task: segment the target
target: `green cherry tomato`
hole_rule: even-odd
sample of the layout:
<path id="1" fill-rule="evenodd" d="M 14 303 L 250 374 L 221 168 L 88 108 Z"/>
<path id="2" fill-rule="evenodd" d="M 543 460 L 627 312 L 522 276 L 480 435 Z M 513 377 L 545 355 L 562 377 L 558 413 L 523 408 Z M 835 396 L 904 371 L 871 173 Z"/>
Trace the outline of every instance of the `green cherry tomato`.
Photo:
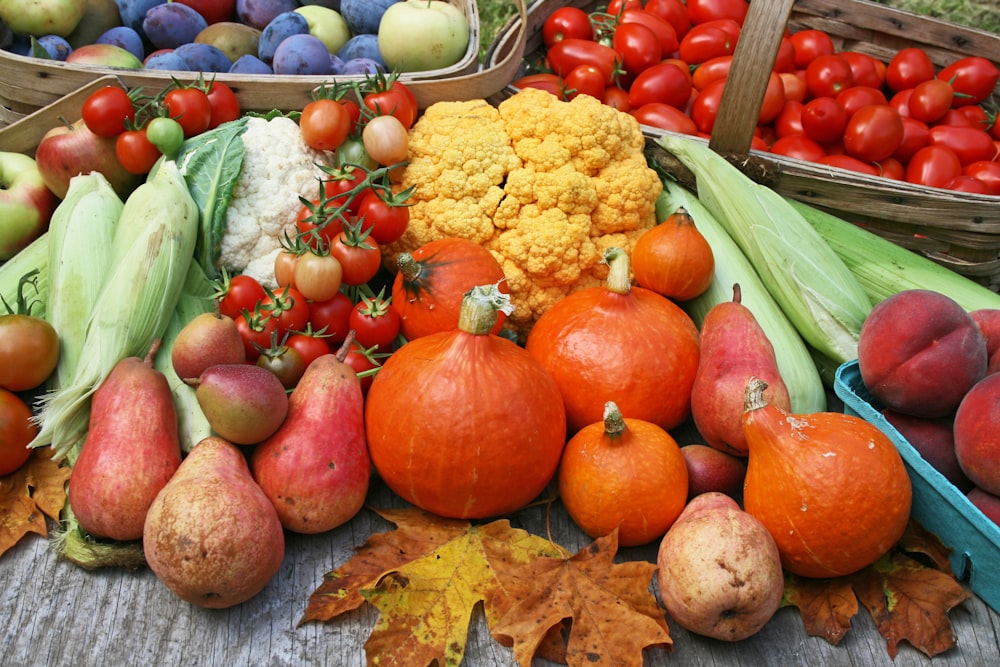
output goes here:
<path id="1" fill-rule="evenodd" d="M 184 129 L 177 120 L 167 117 L 156 117 L 149 121 L 146 130 L 147 137 L 151 143 L 157 147 L 163 155 L 170 159 L 176 156 L 184 140 Z"/>

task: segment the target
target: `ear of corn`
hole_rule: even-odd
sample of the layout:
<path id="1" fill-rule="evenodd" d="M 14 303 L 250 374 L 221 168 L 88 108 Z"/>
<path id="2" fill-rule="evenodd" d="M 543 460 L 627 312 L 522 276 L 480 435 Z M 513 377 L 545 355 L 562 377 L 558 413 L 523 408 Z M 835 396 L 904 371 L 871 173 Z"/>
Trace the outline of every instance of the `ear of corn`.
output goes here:
<path id="1" fill-rule="evenodd" d="M 80 355 L 88 320 L 110 265 L 111 246 L 116 223 L 121 215 L 123 203 L 105 177 L 97 171 L 72 178 L 66 195 L 53 214 L 49 228 L 49 285 L 46 300 L 46 319 L 58 333 L 60 341 L 60 355 L 53 381 L 55 389 L 66 384 L 71 380 Z"/>
<path id="2" fill-rule="evenodd" d="M 0 264 L 0 295 L 9 304 L 16 303 L 19 285 L 21 277 L 33 271 L 37 271 L 33 278 L 38 291 L 38 302 L 33 308 L 30 314 L 40 317 L 45 317 L 45 296 L 48 290 L 48 281 L 49 277 L 48 262 L 49 233 L 46 231 L 26 247 L 13 256 L 10 260 Z"/>
<path id="3" fill-rule="evenodd" d="M 798 332 L 767 290 L 751 264 L 718 221 L 694 195 L 670 179 L 664 181 L 664 190 L 657 202 L 657 216 L 661 221 L 680 207 L 685 208 L 711 247 L 716 260 L 713 280 L 707 291 L 694 299 L 681 304 L 699 327 L 709 310 L 719 303 L 733 301 L 733 284 L 739 283 L 741 290 L 741 302 L 752 313 L 774 347 L 778 368 L 789 392 L 793 413 L 807 413 L 825 410 L 827 405 L 825 388 L 807 347 Z"/>
<path id="4" fill-rule="evenodd" d="M 841 218 L 798 201 L 789 200 L 793 206 L 825 240 L 854 274 L 872 302 L 876 304 L 894 294 L 907 289 L 930 289 L 949 296 L 969 311 L 985 308 L 1000 308 L 1000 294 L 933 261 L 898 245 Z"/>
<path id="5" fill-rule="evenodd" d="M 662 147 L 672 153 L 695 174 L 699 199 L 718 220 L 754 267 L 769 291 L 806 342 L 822 353 L 842 363 L 857 357 L 857 340 L 861 327 L 871 308 L 871 303 L 852 272 L 816 231 L 784 197 L 767 187 L 754 182 L 704 143 L 676 135 L 665 134 L 657 140 Z"/>
<path id="6" fill-rule="evenodd" d="M 161 337 L 173 313 L 191 261 L 198 231 L 198 209 L 174 162 L 166 161 L 127 198 L 116 228 L 111 265 L 88 322 L 77 366 L 70 383 L 42 397 L 36 419 L 41 428 L 30 446 L 35 447 L 51 444 L 57 459 L 65 457 L 87 431 L 89 419 L 90 398 L 118 361 L 129 356 L 144 356 L 155 339 Z M 118 234 L 126 234 L 129 241 L 126 251 L 119 245 Z"/>

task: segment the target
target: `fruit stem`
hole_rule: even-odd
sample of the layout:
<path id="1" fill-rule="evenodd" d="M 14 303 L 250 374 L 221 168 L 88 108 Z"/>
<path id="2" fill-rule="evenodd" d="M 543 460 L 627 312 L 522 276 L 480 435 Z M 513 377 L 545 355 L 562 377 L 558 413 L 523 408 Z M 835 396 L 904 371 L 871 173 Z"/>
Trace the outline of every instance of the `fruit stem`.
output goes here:
<path id="1" fill-rule="evenodd" d="M 748 381 L 745 393 L 744 402 L 744 412 L 749 412 L 766 407 L 767 402 L 764 396 L 764 392 L 767 387 L 767 383 L 760 379 L 752 376 Z"/>
<path id="2" fill-rule="evenodd" d="M 422 271 L 422 267 L 421 263 L 417 262 L 409 252 L 401 252 L 397 258 L 397 264 L 398 270 L 405 282 L 410 283 L 414 282 L 420 275 Z"/>
<path id="3" fill-rule="evenodd" d="M 631 267 L 630 256 L 621 248 L 613 247 L 606 250 L 602 261 L 609 266 L 609 272 L 605 282 L 605 287 L 610 291 L 624 295 L 630 294 L 631 286 Z"/>
<path id="4" fill-rule="evenodd" d="M 496 322 L 499 311 L 509 315 L 513 310 L 509 295 L 500 291 L 499 282 L 494 284 L 474 286 L 463 297 L 459 315 L 458 328 L 463 331 L 475 335 L 482 335 L 489 334 Z"/>
<path id="5" fill-rule="evenodd" d="M 605 434 L 612 438 L 617 437 L 622 435 L 626 429 L 626 423 L 620 409 L 614 401 L 609 401 L 605 403 L 603 417 Z"/>

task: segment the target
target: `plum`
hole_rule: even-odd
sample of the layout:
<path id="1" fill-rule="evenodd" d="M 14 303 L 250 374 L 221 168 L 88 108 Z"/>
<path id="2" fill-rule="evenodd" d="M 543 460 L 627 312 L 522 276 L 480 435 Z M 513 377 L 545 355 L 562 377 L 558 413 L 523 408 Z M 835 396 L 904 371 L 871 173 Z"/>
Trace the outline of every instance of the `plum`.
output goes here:
<path id="1" fill-rule="evenodd" d="M 239 74 L 264 75 L 274 74 L 272 68 L 267 64 L 254 55 L 246 54 L 238 58 L 232 64 L 228 73 Z"/>
<path id="2" fill-rule="evenodd" d="M 275 74 L 294 75 L 329 75 L 331 71 L 331 62 L 329 52 L 321 40 L 309 34 L 301 34 L 288 37 L 279 44 L 274 54 L 272 65 Z"/>
<path id="3" fill-rule="evenodd" d="M 389 6 L 401 0 L 341 0 L 340 12 L 347 24 L 352 34 L 356 35 L 363 34 L 377 34 L 382 15 Z"/>
<path id="4" fill-rule="evenodd" d="M 385 64 L 378 47 L 378 41 L 377 36 L 368 34 L 359 34 L 351 37 L 348 42 L 335 54 L 345 62 L 357 58 L 365 58 L 376 62 L 385 71 Z"/>
<path id="5" fill-rule="evenodd" d="M 65 61 L 68 55 L 72 52 L 73 48 L 65 38 L 58 35 L 48 34 L 37 38 L 38 45 L 47 52 L 51 60 Z"/>
<path id="6" fill-rule="evenodd" d="M 281 13 L 292 11 L 299 6 L 298 0 L 236 0 L 236 14 L 240 22 L 260 30 L 264 29 L 268 23 Z"/>
<path id="7" fill-rule="evenodd" d="M 178 55 L 172 50 L 160 50 L 148 55 L 144 62 L 144 68 L 151 70 L 160 70 L 191 71 L 190 67 L 184 59 Z"/>
<path id="8" fill-rule="evenodd" d="M 151 7 L 142 21 L 142 29 L 146 37 L 155 48 L 173 48 L 193 42 L 198 34 L 208 26 L 207 21 L 194 9 L 186 5 L 175 2 L 171 2 Z"/>
<path id="9" fill-rule="evenodd" d="M 115 4 L 117 5 L 122 25 L 129 27 L 141 33 L 143 21 L 147 13 L 151 8 L 159 5 L 166 4 L 167 0 L 115 0 Z"/>
<path id="10" fill-rule="evenodd" d="M 338 73 L 344 75 L 363 75 L 374 74 L 385 71 L 385 68 L 379 63 L 369 58 L 353 58 L 342 63 Z"/>
<path id="11" fill-rule="evenodd" d="M 304 16 L 294 11 L 288 11 L 280 14 L 270 21 L 261 32 L 258 41 L 257 57 L 266 63 L 272 63 L 276 49 L 281 42 L 292 35 L 309 34 L 308 22 Z"/>
<path id="12" fill-rule="evenodd" d="M 96 43 L 113 44 L 125 49 L 135 55 L 141 60 L 145 58 L 145 47 L 142 36 L 135 30 L 130 27 L 124 26 L 117 26 L 107 30 L 96 39 Z"/>
<path id="13" fill-rule="evenodd" d="M 179 56 L 187 63 L 190 70 L 206 72 L 228 72 L 232 64 L 224 52 L 212 45 L 194 42 L 179 46 L 174 49 L 174 53 Z"/>

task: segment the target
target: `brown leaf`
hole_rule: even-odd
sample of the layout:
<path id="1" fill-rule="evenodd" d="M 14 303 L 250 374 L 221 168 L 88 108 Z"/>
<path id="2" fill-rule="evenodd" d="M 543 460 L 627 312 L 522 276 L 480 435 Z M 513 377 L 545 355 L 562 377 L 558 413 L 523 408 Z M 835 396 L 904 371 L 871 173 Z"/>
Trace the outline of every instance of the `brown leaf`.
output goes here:
<path id="1" fill-rule="evenodd" d="M 18 470 L 0 479 L 0 556 L 14 546 L 29 532 L 47 536 L 46 516 L 56 520 L 65 503 L 65 484 L 70 475 L 70 467 L 52 461 L 50 447 L 35 449 L 27 463 Z"/>
<path id="2" fill-rule="evenodd" d="M 859 609 L 858 600 L 849 582 L 842 579 L 805 579 L 786 573 L 786 585 L 783 606 L 794 606 L 798 608 L 807 634 L 824 638 L 833 645 L 837 645 L 850 629 L 852 619 Z"/>
<path id="3" fill-rule="evenodd" d="M 538 558 L 512 573 L 516 576 L 504 586 L 513 604 L 496 625 L 491 625 L 493 636 L 503 643 L 512 642 L 516 658 L 521 665 L 530 665 L 541 643 L 568 618 L 572 621 L 566 650 L 566 662 L 570 665 L 643 665 L 643 649 L 654 646 L 671 647 L 672 643 L 663 611 L 648 588 L 657 567 L 649 562 L 613 563 L 617 548 L 617 532 L 598 540 L 571 558 Z"/>

